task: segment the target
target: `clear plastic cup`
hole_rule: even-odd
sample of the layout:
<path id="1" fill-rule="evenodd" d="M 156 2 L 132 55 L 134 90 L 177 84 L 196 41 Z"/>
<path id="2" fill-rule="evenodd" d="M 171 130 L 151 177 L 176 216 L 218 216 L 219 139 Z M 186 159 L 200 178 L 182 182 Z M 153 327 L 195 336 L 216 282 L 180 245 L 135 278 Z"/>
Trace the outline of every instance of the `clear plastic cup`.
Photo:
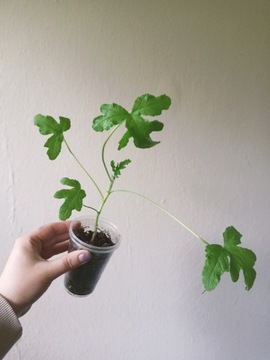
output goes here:
<path id="1" fill-rule="evenodd" d="M 75 250 L 82 249 L 88 250 L 91 254 L 91 258 L 89 262 L 69 271 L 65 275 L 64 283 L 67 291 L 72 295 L 80 297 L 87 296 L 93 292 L 106 266 L 114 251 L 119 247 L 121 238 L 120 234 L 116 226 L 109 221 L 103 218 L 99 218 L 99 230 L 104 232 L 109 235 L 114 245 L 106 247 L 99 247 L 88 244 L 78 238 L 74 233 L 74 229 L 80 225 L 89 230 L 93 231 L 96 217 L 94 216 L 88 216 L 86 217 L 80 217 L 72 221 L 69 230 L 70 242 L 68 251 L 71 252 Z"/>

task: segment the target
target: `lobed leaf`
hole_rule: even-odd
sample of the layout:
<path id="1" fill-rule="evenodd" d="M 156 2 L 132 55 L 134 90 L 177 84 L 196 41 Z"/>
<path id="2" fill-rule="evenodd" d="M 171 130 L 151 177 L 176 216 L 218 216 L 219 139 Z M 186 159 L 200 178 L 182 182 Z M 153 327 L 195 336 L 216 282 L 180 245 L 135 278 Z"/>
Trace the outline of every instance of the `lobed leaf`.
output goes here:
<path id="1" fill-rule="evenodd" d="M 108 130 L 115 126 L 124 123 L 126 128 L 126 131 L 119 142 L 118 148 L 119 150 L 125 147 L 131 138 L 133 138 L 134 145 L 138 148 L 144 149 L 153 147 L 160 142 L 152 140 L 151 133 L 155 131 L 161 131 L 163 128 L 163 123 L 156 120 L 152 121 L 147 120 L 142 116 L 156 116 L 161 114 L 163 110 L 167 110 L 171 104 L 171 100 L 167 95 L 163 95 L 156 97 L 149 94 L 144 94 L 136 99 L 131 112 L 130 113 L 121 106 L 117 104 L 103 104 L 100 109 L 103 115 L 97 116 L 93 121 L 93 130 L 98 131 Z"/>
<path id="2" fill-rule="evenodd" d="M 39 114 L 34 117 L 34 124 L 39 127 L 39 132 L 43 135 L 51 135 L 45 143 L 44 147 L 48 148 L 47 153 L 50 160 L 55 160 L 61 151 L 62 144 L 64 140 L 64 132 L 70 129 L 70 119 L 63 117 L 59 116 L 60 122 L 58 123 L 52 116 L 46 116 Z"/>
<path id="3" fill-rule="evenodd" d="M 256 255 L 251 250 L 239 246 L 241 243 L 241 238 L 242 236 L 233 226 L 226 228 L 223 234 L 224 246 L 212 244 L 206 246 L 206 255 L 205 264 L 202 273 L 203 283 L 206 290 L 211 291 L 219 284 L 221 275 L 225 272 L 230 272 L 230 275 L 233 282 L 238 281 L 241 269 L 243 271 L 245 286 L 246 284 L 246 290 L 250 290 L 254 283 L 256 276 L 256 272 L 254 268 L 256 260 Z"/>
<path id="4" fill-rule="evenodd" d="M 71 215 L 73 210 L 75 210 L 80 211 L 83 205 L 83 200 L 86 196 L 86 195 L 85 191 L 81 188 L 79 181 L 65 177 L 61 179 L 61 183 L 64 185 L 71 187 L 71 189 L 62 189 L 58 191 L 54 194 L 54 197 L 58 199 L 64 199 L 64 203 L 61 206 L 59 210 L 59 216 L 60 220 L 67 220 Z"/>

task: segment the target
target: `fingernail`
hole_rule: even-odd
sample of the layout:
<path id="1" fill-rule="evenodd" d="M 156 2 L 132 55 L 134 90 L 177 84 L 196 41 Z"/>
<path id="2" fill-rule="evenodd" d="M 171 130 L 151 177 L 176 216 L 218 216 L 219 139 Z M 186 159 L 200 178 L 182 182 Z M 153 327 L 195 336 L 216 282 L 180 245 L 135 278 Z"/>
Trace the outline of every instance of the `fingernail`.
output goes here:
<path id="1" fill-rule="evenodd" d="M 79 258 L 80 263 L 85 263 L 89 261 L 91 257 L 91 256 L 89 252 L 84 252 L 80 254 L 78 258 Z"/>

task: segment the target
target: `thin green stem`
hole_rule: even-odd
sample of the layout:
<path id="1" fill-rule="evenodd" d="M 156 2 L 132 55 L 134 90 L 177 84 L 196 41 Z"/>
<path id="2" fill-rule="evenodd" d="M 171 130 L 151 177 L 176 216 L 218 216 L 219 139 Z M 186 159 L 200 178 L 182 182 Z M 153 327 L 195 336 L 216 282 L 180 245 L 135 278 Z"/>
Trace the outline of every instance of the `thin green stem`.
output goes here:
<path id="1" fill-rule="evenodd" d="M 166 214 L 174 220 L 190 233 L 196 238 L 200 241 L 206 245 L 209 245 L 209 243 L 197 234 L 181 221 L 177 218 L 171 213 L 165 209 L 157 203 L 145 196 L 139 193 L 133 191 L 121 189 L 117 190 L 111 191 L 111 193 L 122 192 L 132 194 L 140 197 L 149 202 L 153 205 L 155 206 Z"/>
<path id="2" fill-rule="evenodd" d="M 81 163 L 74 153 L 73 152 L 67 142 L 65 138 L 64 137 L 64 142 L 67 147 L 68 150 L 73 157 L 82 169 L 90 179 L 96 188 L 100 195 L 103 200 L 103 196 L 102 192 L 99 187 L 95 181 L 89 173 Z"/>
<path id="3" fill-rule="evenodd" d="M 112 194 L 112 190 L 114 182 L 115 179 L 113 177 L 111 181 L 107 192 L 103 199 L 100 207 L 98 211 L 97 210 L 97 215 L 95 221 L 94 230 L 91 241 L 95 238 L 98 228 L 99 219 L 103 209 L 110 195 Z"/>
<path id="4" fill-rule="evenodd" d="M 108 142 L 114 133 L 120 126 L 123 123 L 121 122 L 120 124 L 115 127 L 105 141 L 102 147 L 102 159 L 103 165 L 107 174 L 108 177 L 111 182 L 113 180 L 108 170 L 105 160 L 105 149 Z"/>
<path id="5" fill-rule="evenodd" d="M 83 206 L 84 207 L 90 209 L 96 212 L 97 214 L 98 212 L 98 210 L 93 207 L 85 205 L 84 203 Z"/>

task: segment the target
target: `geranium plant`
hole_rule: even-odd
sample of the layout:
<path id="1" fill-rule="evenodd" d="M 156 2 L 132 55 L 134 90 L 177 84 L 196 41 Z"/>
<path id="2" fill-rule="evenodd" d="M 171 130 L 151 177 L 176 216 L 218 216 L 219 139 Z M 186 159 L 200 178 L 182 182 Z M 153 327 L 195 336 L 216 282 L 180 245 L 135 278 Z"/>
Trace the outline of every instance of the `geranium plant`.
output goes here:
<path id="1" fill-rule="evenodd" d="M 145 94 L 136 99 L 130 112 L 120 105 L 114 103 L 101 105 L 101 114 L 93 119 L 92 126 L 93 130 L 97 132 L 109 131 L 109 135 L 101 147 L 101 165 L 104 169 L 104 173 L 108 180 L 108 186 L 105 192 L 101 189 L 93 175 L 93 168 L 91 174 L 79 160 L 67 142 L 66 132 L 71 129 L 71 120 L 60 115 L 58 122 L 51 116 L 39 114 L 35 116 L 34 122 L 38 127 L 41 134 L 49 137 L 45 143 L 49 160 L 55 160 L 59 155 L 64 145 L 94 186 L 101 199 L 100 207 L 95 207 L 91 204 L 85 203 L 86 193 L 78 180 L 65 177 L 61 179 L 61 183 L 66 187 L 56 192 L 54 198 L 64 199 L 59 211 L 59 219 L 65 220 L 71 217 L 73 210 L 81 211 L 84 207 L 90 209 L 95 213 L 95 225 L 89 241 L 94 243 L 98 233 L 100 217 L 108 199 L 119 192 L 124 192 L 141 197 L 160 209 L 188 231 L 205 246 L 205 261 L 202 272 L 202 279 L 205 290 L 211 291 L 219 284 L 221 276 L 228 271 L 233 282 L 237 281 L 242 270 L 246 289 L 251 289 L 256 277 L 254 266 L 256 261 L 256 255 L 249 249 L 241 247 L 241 234 L 232 226 L 227 227 L 223 234 L 223 244 L 211 244 L 202 238 L 166 209 L 146 196 L 130 190 L 118 190 L 114 188 L 116 180 L 130 163 L 131 159 L 125 159 L 118 163 L 111 159 L 109 166 L 105 160 L 105 153 L 107 144 L 111 138 L 124 128 L 118 143 L 118 150 L 124 149 L 132 140 L 135 147 L 141 149 L 148 149 L 155 146 L 160 142 L 152 140 L 152 133 L 162 131 L 163 123 L 155 119 L 151 121 L 147 118 L 160 116 L 162 112 L 168 110 L 171 104 L 171 98 L 166 95 L 156 96 Z"/>

